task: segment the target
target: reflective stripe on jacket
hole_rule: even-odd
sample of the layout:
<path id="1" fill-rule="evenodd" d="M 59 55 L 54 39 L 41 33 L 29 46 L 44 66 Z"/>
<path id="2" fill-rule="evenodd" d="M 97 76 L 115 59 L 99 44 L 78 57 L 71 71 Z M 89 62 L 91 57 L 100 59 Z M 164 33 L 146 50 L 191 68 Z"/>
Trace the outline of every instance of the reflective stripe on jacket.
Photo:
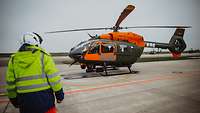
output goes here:
<path id="1" fill-rule="evenodd" d="M 51 56 L 43 50 L 41 48 L 34 46 L 30 46 L 28 47 L 35 51 L 22 51 L 18 52 L 11 56 L 8 66 L 6 77 L 8 96 L 10 98 L 15 98 L 18 92 L 19 93 L 24 93 L 35 92 L 52 88 L 54 92 L 59 91 L 62 87 L 60 83 L 61 78 Z"/>

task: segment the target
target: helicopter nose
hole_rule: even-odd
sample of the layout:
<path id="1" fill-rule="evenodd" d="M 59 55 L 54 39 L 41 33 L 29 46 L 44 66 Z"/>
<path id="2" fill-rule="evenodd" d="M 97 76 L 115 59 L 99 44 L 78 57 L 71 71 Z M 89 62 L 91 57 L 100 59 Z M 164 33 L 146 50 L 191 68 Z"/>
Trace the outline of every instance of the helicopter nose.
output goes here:
<path id="1" fill-rule="evenodd" d="M 82 56 L 82 53 L 75 51 L 70 51 L 69 56 L 71 58 L 75 60 L 81 60 Z"/>
<path id="2" fill-rule="evenodd" d="M 81 58 L 81 54 L 76 54 L 70 53 L 69 56 L 70 57 L 74 59 L 80 59 Z"/>

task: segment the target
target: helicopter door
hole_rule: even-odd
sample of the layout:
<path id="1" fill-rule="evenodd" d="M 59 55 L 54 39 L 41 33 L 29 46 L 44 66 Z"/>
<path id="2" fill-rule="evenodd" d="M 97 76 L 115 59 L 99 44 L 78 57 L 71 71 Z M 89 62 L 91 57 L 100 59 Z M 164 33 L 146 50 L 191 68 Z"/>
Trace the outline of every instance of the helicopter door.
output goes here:
<path id="1" fill-rule="evenodd" d="M 101 46 L 101 50 L 100 54 L 101 52 L 100 56 L 100 60 L 103 61 L 115 61 L 116 59 L 116 54 L 114 54 L 115 48 L 114 44 L 102 44 Z"/>
<path id="2" fill-rule="evenodd" d="M 99 58 L 100 51 L 99 53 L 100 45 L 96 45 L 93 47 L 85 54 L 84 59 L 86 60 L 99 61 L 100 57 Z"/>

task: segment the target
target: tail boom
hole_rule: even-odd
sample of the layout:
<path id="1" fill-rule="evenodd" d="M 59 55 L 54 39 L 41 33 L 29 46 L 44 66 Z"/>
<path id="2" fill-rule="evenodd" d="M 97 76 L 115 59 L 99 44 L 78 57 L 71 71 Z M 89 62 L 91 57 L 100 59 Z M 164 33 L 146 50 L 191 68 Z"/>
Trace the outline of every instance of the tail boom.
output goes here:
<path id="1" fill-rule="evenodd" d="M 185 29 L 183 28 L 177 28 L 174 34 L 170 40 L 169 43 L 161 43 L 157 42 L 145 41 L 145 46 L 149 48 L 158 48 L 165 49 L 169 49 L 169 50 L 172 54 L 174 58 L 178 58 L 180 57 L 182 52 L 185 50 L 186 46 L 186 44 L 184 40 L 183 39 Z"/>

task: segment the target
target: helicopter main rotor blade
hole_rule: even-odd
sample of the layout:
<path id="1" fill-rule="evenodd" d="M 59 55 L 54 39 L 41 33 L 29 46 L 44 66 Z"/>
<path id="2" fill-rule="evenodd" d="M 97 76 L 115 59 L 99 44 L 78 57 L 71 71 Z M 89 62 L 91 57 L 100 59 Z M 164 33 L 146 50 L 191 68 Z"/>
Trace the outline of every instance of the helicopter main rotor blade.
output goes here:
<path id="1" fill-rule="evenodd" d="M 118 29 L 124 29 L 137 28 L 191 28 L 191 26 L 134 26 L 132 27 L 121 27 Z"/>
<path id="2" fill-rule="evenodd" d="M 64 30 L 57 31 L 45 32 L 46 33 L 56 33 L 69 32 L 79 31 L 83 31 L 96 30 L 112 30 L 114 28 L 86 28 L 84 29 L 78 29 Z"/>
<path id="3" fill-rule="evenodd" d="M 118 31 L 116 30 L 120 27 L 119 26 L 124 19 L 135 9 L 135 6 L 131 5 L 128 5 L 123 11 L 119 17 L 114 27 L 115 27 L 114 31 Z"/>
<path id="4" fill-rule="evenodd" d="M 90 28 L 78 29 L 64 30 L 57 31 L 45 32 L 46 33 L 58 33 L 67 32 L 82 31 L 97 30 L 112 30 L 117 31 L 119 29 L 123 29 L 138 28 L 149 28 L 147 29 L 152 28 L 191 28 L 191 26 L 135 26 L 131 27 L 117 27 L 119 28 L 113 27 L 109 27 L 105 28 L 107 27 L 103 28 Z"/>

